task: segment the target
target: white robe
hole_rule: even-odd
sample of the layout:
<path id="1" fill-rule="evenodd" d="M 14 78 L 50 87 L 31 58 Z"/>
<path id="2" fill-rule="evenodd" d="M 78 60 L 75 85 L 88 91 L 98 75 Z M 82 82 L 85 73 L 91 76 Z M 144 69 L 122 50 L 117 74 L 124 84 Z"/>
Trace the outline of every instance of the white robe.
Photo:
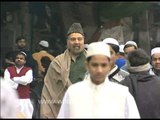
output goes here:
<path id="1" fill-rule="evenodd" d="M 86 77 L 84 81 L 76 83 L 70 86 L 66 92 L 57 118 L 140 118 L 140 117 L 135 101 L 133 97 L 129 92 L 127 87 L 111 82 L 106 78 L 105 82 L 99 85 L 96 85 L 91 82 L 90 77 Z"/>

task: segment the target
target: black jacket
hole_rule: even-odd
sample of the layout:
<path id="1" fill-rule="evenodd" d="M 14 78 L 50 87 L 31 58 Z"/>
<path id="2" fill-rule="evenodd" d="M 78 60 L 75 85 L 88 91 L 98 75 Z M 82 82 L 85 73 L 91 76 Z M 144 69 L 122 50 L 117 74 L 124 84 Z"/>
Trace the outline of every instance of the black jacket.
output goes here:
<path id="1" fill-rule="evenodd" d="M 120 83 L 126 86 L 128 86 L 130 92 L 133 96 L 135 99 L 137 106 L 138 107 L 141 118 L 160 118 L 160 80 L 157 76 L 153 75 L 150 75 L 148 71 L 144 71 L 142 72 L 130 73 L 130 75 L 128 76 L 122 81 Z"/>

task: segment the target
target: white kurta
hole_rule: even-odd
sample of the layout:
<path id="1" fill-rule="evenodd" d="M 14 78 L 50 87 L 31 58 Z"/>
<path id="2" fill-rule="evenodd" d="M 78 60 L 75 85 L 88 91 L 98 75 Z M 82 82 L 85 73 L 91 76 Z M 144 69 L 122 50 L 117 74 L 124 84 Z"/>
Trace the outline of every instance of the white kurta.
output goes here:
<path id="1" fill-rule="evenodd" d="M 28 70 L 25 75 L 20 77 L 16 77 L 12 78 L 13 80 L 10 79 L 10 74 L 8 70 L 6 69 L 4 73 L 4 78 L 6 81 L 12 88 L 17 89 L 18 85 L 19 84 L 26 85 L 32 82 L 33 78 L 33 74 L 32 70 Z M 19 103 L 18 108 L 19 106 L 20 112 L 22 112 L 25 116 L 27 118 L 32 118 L 33 110 L 33 106 L 31 102 L 30 98 L 26 99 L 19 99 Z M 16 67 L 16 72 L 19 73 L 23 67 L 19 68 Z"/>
<path id="2" fill-rule="evenodd" d="M 57 118 L 140 118 L 140 117 L 135 101 L 133 97 L 129 92 L 127 87 L 111 82 L 106 78 L 105 82 L 99 85 L 96 85 L 91 82 L 90 77 L 86 77 L 87 80 L 85 80 L 81 82 L 76 83 L 70 86 L 66 92 Z"/>

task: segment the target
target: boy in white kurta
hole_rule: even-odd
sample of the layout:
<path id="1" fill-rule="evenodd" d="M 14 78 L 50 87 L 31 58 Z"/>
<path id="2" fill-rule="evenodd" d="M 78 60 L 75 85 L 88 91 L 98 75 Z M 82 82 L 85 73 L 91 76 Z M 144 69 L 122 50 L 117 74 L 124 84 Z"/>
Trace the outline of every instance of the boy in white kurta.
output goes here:
<path id="1" fill-rule="evenodd" d="M 79 82 L 70 86 L 66 92 L 58 115 L 58 118 L 140 118 L 138 110 L 135 101 L 133 97 L 129 92 L 127 87 L 111 82 L 108 80 L 108 76 L 105 76 L 109 73 L 110 69 L 110 54 L 108 45 L 105 44 L 101 42 L 94 42 L 96 43 L 91 43 L 88 47 L 87 56 L 87 60 L 86 64 L 89 74 L 89 76 L 85 78 L 82 82 Z"/>

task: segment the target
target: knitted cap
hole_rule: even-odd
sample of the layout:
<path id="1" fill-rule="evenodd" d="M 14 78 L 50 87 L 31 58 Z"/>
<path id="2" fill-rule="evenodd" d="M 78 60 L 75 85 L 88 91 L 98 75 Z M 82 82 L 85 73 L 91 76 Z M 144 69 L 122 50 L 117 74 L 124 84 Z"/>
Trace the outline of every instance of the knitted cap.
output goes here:
<path id="1" fill-rule="evenodd" d="M 72 33 L 79 33 L 83 35 L 84 37 L 84 33 L 82 27 L 80 23 L 73 23 L 69 29 L 67 33 L 67 35 L 70 35 Z"/>
<path id="2" fill-rule="evenodd" d="M 87 54 L 86 58 L 90 57 L 91 56 L 98 55 L 102 55 L 106 56 L 110 58 L 110 50 L 109 46 L 102 42 L 94 42 L 90 44 L 89 44 L 87 48 L 89 48 L 87 50 Z"/>

